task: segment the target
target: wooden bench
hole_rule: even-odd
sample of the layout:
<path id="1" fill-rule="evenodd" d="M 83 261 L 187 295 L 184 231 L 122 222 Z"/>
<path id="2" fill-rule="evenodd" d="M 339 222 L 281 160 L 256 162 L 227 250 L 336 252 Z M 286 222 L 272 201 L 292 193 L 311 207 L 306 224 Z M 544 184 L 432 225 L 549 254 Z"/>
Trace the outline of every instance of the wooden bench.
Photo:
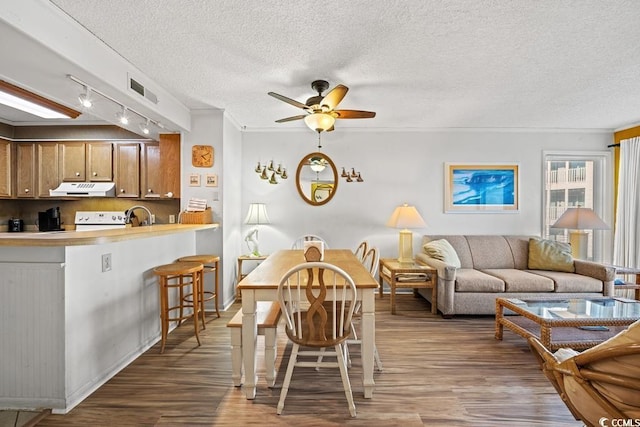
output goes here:
<path id="1" fill-rule="evenodd" d="M 258 334 L 265 336 L 265 360 L 266 378 L 269 388 L 275 385 L 276 372 L 275 368 L 276 352 L 276 337 L 277 327 L 281 313 L 279 302 L 265 301 L 257 301 L 256 318 Z M 242 382 L 242 309 L 240 309 L 228 323 L 227 327 L 231 328 L 231 342 L 232 376 L 234 386 L 241 386 Z"/>

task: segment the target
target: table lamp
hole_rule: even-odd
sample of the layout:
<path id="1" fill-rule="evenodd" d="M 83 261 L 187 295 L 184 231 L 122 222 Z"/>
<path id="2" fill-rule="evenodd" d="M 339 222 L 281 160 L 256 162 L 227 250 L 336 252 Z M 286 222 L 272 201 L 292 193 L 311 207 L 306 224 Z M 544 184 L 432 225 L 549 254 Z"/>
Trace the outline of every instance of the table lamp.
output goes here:
<path id="1" fill-rule="evenodd" d="M 246 217 L 244 222 L 247 224 L 256 225 L 257 226 L 249 230 L 244 239 L 250 251 L 250 256 L 261 256 L 259 251 L 258 232 L 258 226 L 262 224 L 270 224 L 266 209 L 266 205 L 263 203 L 251 203 Z"/>
<path id="2" fill-rule="evenodd" d="M 579 259 L 586 260 L 588 247 L 588 233 L 581 230 L 598 229 L 602 229 L 607 230 L 611 228 L 598 217 L 592 209 L 583 207 L 578 207 L 574 208 L 568 208 L 550 228 L 558 228 L 569 229 L 570 243 L 573 257 Z"/>
<path id="3" fill-rule="evenodd" d="M 398 206 L 394 211 L 387 223 L 387 226 L 402 229 L 399 233 L 399 254 L 398 261 L 401 263 L 409 263 L 413 262 L 413 255 L 412 232 L 408 229 L 413 228 L 421 228 L 426 227 L 426 224 L 414 206 L 410 206 L 406 203 L 401 206 Z"/>

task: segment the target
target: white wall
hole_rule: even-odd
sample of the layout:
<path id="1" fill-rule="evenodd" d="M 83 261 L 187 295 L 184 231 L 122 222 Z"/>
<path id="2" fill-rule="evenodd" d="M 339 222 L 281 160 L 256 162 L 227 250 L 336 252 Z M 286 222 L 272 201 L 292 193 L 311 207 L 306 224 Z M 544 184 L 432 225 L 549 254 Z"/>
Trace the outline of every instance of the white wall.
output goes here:
<path id="1" fill-rule="evenodd" d="M 318 234 L 326 238 L 330 247 L 354 249 L 363 238 L 380 247 L 382 257 L 396 257 L 398 231 L 384 226 L 394 208 L 404 202 L 415 205 L 427 223 L 427 229 L 414 231 L 414 251 L 419 248 L 419 236 L 423 234 L 540 234 L 542 215 L 542 150 L 606 150 L 612 139 L 612 134 L 603 132 L 467 130 L 384 132 L 341 129 L 322 135 L 322 152 L 330 156 L 340 171 L 342 166 L 361 171 L 364 183 L 347 183 L 341 178 L 335 197 L 327 205 L 315 207 L 308 205 L 298 195 L 295 183 L 295 172 L 299 161 L 307 154 L 317 150 L 317 135 L 308 130 L 295 131 L 243 133 L 242 166 L 242 211 L 246 212 L 249 202 L 265 202 L 272 224 L 260 229 L 260 251 L 267 253 L 290 246 L 295 238 L 304 233 Z M 518 213 L 486 214 L 444 214 L 444 162 L 511 162 L 520 164 L 520 209 Z M 271 186 L 253 171 L 257 161 L 265 162 L 271 159 L 286 166 L 290 179 Z"/>

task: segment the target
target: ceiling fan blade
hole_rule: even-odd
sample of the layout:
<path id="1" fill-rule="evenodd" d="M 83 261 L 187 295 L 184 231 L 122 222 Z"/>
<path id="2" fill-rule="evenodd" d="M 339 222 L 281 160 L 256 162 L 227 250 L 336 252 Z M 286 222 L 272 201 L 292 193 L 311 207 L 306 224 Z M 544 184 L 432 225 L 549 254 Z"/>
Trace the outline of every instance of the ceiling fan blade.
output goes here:
<path id="1" fill-rule="evenodd" d="M 372 118 L 376 116 L 375 112 L 356 110 L 335 110 L 331 113 L 338 119 L 349 119 L 368 118 Z"/>
<path id="2" fill-rule="evenodd" d="M 346 86 L 339 84 L 325 95 L 320 104 L 322 106 L 327 105 L 331 111 L 336 108 L 336 107 L 341 101 L 344 97 L 349 89 Z"/>
<path id="3" fill-rule="evenodd" d="M 303 119 L 308 115 L 305 114 L 303 115 L 299 115 L 285 118 L 274 121 L 277 123 L 281 123 L 286 122 Z"/>
<path id="4" fill-rule="evenodd" d="M 308 106 L 302 103 L 282 95 L 272 92 L 268 92 L 268 95 L 294 106 L 299 108 L 306 109 L 308 108 Z"/>

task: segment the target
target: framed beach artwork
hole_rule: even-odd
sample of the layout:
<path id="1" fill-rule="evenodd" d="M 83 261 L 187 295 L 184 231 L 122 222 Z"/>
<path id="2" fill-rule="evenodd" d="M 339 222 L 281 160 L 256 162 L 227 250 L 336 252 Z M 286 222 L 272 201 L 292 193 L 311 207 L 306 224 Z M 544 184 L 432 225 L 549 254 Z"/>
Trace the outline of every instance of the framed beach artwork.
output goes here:
<path id="1" fill-rule="evenodd" d="M 511 163 L 445 163 L 445 212 L 450 213 L 462 212 L 469 213 L 513 213 L 519 211 L 519 165 Z"/>

